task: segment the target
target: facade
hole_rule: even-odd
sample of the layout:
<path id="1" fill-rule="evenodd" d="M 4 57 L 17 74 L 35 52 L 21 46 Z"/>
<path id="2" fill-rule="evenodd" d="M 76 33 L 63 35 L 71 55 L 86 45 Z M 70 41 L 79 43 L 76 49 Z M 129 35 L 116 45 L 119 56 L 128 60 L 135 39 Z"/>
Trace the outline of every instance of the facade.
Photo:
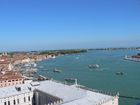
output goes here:
<path id="1" fill-rule="evenodd" d="M 56 81 L 50 80 L 46 80 L 48 81 L 34 82 L 28 82 L 25 84 L 23 84 L 15 86 L 3 87 L 5 88 L 0 88 L 0 105 L 118 105 L 118 96 L 116 95 L 112 96 L 107 94 L 103 94 L 97 91 L 91 90 L 89 90 L 85 88 L 83 88 L 79 85 L 67 85 Z"/>
<path id="2" fill-rule="evenodd" d="M 23 77 L 19 72 L 15 71 L 3 71 L 1 72 L 0 73 L 0 88 L 5 87 L 11 86 L 15 86 L 21 84 L 25 83 L 24 82 L 24 78 Z"/>
<path id="3" fill-rule="evenodd" d="M 33 95 L 33 91 L 32 87 L 28 84 L 21 84 L 23 85 L 19 85 L 15 87 L 15 86 L 6 87 L 2 88 L 0 88 L 0 105 L 32 105 L 33 101 L 32 103 Z"/>

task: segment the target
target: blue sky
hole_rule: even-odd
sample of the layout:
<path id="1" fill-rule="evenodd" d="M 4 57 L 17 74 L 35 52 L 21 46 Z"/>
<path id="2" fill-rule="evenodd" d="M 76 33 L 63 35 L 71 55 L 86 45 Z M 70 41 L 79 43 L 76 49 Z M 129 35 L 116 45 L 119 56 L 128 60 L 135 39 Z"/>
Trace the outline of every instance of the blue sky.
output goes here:
<path id="1" fill-rule="evenodd" d="M 0 0 L 0 51 L 24 50 L 33 50 L 52 49 L 87 48 L 110 47 L 123 47 L 140 46 L 140 0 Z"/>

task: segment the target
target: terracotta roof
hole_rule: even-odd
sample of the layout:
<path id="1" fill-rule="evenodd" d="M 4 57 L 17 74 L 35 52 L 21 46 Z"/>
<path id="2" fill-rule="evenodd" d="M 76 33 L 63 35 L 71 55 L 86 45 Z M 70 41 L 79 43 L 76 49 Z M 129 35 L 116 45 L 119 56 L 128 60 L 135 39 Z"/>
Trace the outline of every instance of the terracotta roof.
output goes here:
<path id="1" fill-rule="evenodd" d="M 15 79 L 23 79 L 25 77 L 21 76 L 23 75 L 16 71 L 3 71 L 5 72 L 0 72 L 0 81 L 8 80 Z"/>

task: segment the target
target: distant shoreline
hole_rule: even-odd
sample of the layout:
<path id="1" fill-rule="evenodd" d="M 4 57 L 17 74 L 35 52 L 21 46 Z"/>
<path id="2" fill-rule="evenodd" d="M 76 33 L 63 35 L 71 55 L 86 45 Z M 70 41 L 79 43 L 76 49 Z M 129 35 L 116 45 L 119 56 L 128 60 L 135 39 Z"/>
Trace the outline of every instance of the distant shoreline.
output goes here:
<path id="1" fill-rule="evenodd" d="M 97 48 L 93 49 L 95 48 L 91 49 L 93 48 L 89 49 L 87 50 L 140 50 L 140 47 L 127 47 L 129 48 L 125 47 L 127 48 L 123 47 L 119 47 L 121 48 Z"/>
<path id="2" fill-rule="evenodd" d="M 66 55 L 66 53 L 70 54 L 73 53 L 77 53 L 86 52 L 90 50 L 140 50 L 140 47 L 110 47 L 106 48 L 85 48 L 79 49 L 81 48 L 73 49 L 63 49 L 49 50 L 41 50 L 27 51 L 1 51 L 0 54 L 4 53 L 2 52 L 7 52 L 12 54 L 13 53 L 37 53 L 35 54 L 42 53 L 51 53 L 58 52 L 63 53 L 63 51 Z"/>

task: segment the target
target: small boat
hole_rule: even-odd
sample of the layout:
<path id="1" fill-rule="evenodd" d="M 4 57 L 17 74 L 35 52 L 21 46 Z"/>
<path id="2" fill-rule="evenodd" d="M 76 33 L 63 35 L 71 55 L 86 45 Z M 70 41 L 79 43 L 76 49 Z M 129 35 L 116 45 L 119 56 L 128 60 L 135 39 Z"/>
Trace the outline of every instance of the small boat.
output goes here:
<path id="1" fill-rule="evenodd" d="M 32 63 L 33 67 L 37 67 L 37 65 L 34 61 L 34 63 Z"/>
<path id="2" fill-rule="evenodd" d="M 124 73 L 122 72 L 116 72 L 116 75 L 124 75 Z"/>
<path id="3" fill-rule="evenodd" d="M 140 62 L 140 58 L 133 57 L 129 56 L 125 56 L 124 59 L 125 60 L 133 61 L 138 62 Z"/>
<path id="4" fill-rule="evenodd" d="M 70 82 L 75 82 L 75 79 L 73 78 L 66 78 L 65 81 Z"/>
<path id="5" fill-rule="evenodd" d="M 39 75 L 38 80 L 40 81 L 47 80 L 47 78 L 45 76 Z"/>
<path id="6" fill-rule="evenodd" d="M 90 65 L 87 67 L 92 68 L 97 68 L 101 67 L 97 64 L 92 64 L 94 65 Z"/>
<path id="7" fill-rule="evenodd" d="M 30 63 L 25 63 L 24 66 L 27 67 L 36 67 L 38 65 L 34 62 L 28 62 Z"/>
<path id="8" fill-rule="evenodd" d="M 66 78 L 65 81 L 69 83 L 73 83 L 77 84 L 77 79 L 73 78 Z"/>
<path id="9" fill-rule="evenodd" d="M 59 73 L 63 71 L 61 70 L 59 70 L 55 68 L 53 71 L 54 72 Z"/>

